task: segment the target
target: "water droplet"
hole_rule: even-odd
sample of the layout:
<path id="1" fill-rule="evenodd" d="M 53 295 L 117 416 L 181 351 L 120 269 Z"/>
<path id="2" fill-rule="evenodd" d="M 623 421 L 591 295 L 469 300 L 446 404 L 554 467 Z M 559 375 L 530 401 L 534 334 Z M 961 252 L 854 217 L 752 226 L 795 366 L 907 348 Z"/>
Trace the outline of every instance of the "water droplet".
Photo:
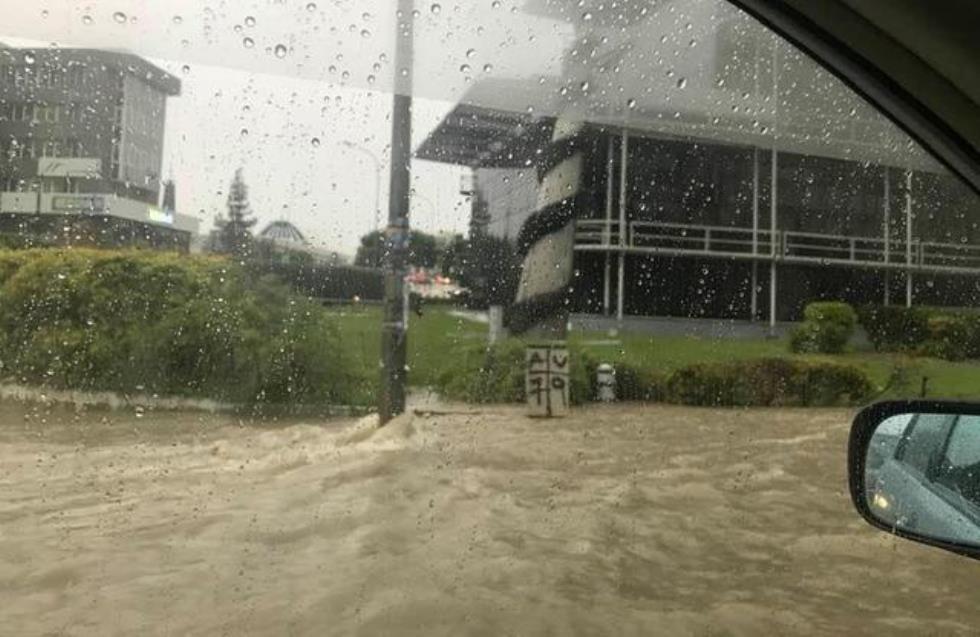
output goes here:
<path id="1" fill-rule="evenodd" d="M 26 64 L 31 65 L 35 63 L 35 55 L 31 52 L 25 52 L 23 59 Z"/>
<path id="2" fill-rule="evenodd" d="M 172 22 L 177 25 L 178 25 L 182 24 L 183 20 L 182 16 L 178 15 L 174 15 L 172 18 Z"/>
<path id="3" fill-rule="evenodd" d="M 308 12 L 312 12 L 316 11 L 317 7 L 316 3 L 312 2 L 310 2 L 306 5 L 306 9 Z"/>
<path id="4" fill-rule="evenodd" d="M 82 20 L 83 24 L 87 25 L 91 25 L 93 23 L 93 19 L 90 15 L 86 14 L 82 16 Z"/>
<path id="5" fill-rule="evenodd" d="M 41 11 L 41 17 L 46 19 L 49 15 L 49 11 L 46 9 L 45 9 Z"/>
<path id="6" fill-rule="evenodd" d="M 590 12 L 586 12 L 582 14 L 582 20 L 585 21 L 591 21 L 593 18 L 593 14 Z"/>
<path id="7" fill-rule="evenodd" d="M 472 58 L 476 55 L 476 50 L 471 48 L 466 51 L 466 57 L 468 58 Z"/>
<path id="8" fill-rule="evenodd" d="M 589 81 L 585 81 L 581 83 L 580 87 L 583 92 L 587 92 L 590 87 Z"/>
<path id="9" fill-rule="evenodd" d="M 281 59 L 285 57 L 287 53 L 287 47 L 282 44 L 277 44 L 274 49 L 274 53 L 277 58 Z"/>
<path id="10" fill-rule="evenodd" d="M 242 128 L 240 132 L 240 136 L 243 138 L 247 138 L 249 134 L 249 132 L 247 128 Z"/>
<path id="11" fill-rule="evenodd" d="M 184 74 L 188 74 L 190 71 L 191 70 L 189 65 L 183 65 L 182 67 L 182 71 Z"/>
<path id="12" fill-rule="evenodd" d="M 314 136 L 311 140 L 311 145 L 315 148 L 319 148 L 321 143 L 319 138 L 315 137 Z"/>
<path id="13" fill-rule="evenodd" d="M 254 47 L 254 40 L 250 37 L 245 37 L 242 42 L 244 47 L 249 49 Z"/>
<path id="14" fill-rule="evenodd" d="M 435 15 L 438 15 L 441 11 L 442 8 L 440 4 L 436 3 L 433 3 L 430 8 L 430 12 Z"/>
<path id="15" fill-rule="evenodd" d="M 371 32 L 367 29 L 362 29 L 360 33 L 363 39 L 364 38 L 370 38 L 371 36 Z"/>
<path id="16" fill-rule="evenodd" d="M 627 104 L 628 108 L 633 109 L 635 108 L 637 104 L 637 100 L 632 98 L 627 101 Z"/>
<path id="17" fill-rule="evenodd" d="M 682 77 L 678 79 L 676 86 L 680 89 L 684 89 L 686 86 L 687 82 L 686 78 Z"/>
<path id="18" fill-rule="evenodd" d="M 249 27 L 254 27 L 256 23 L 256 19 L 252 16 L 246 16 L 244 20 L 245 25 Z"/>
<path id="19" fill-rule="evenodd" d="M 460 66 L 459 70 L 464 73 L 468 73 L 472 70 L 471 69 L 470 65 L 465 63 Z"/>
<path id="20" fill-rule="evenodd" d="M 127 20 L 126 14 L 120 11 L 118 11 L 113 14 L 113 18 L 116 23 L 124 24 Z"/>
<path id="21" fill-rule="evenodd" d="M 492 64 L 488 63 L 484 65 L 483 70 L 486 73 L 490 73 L 493 69 L 493 68 Z"/>

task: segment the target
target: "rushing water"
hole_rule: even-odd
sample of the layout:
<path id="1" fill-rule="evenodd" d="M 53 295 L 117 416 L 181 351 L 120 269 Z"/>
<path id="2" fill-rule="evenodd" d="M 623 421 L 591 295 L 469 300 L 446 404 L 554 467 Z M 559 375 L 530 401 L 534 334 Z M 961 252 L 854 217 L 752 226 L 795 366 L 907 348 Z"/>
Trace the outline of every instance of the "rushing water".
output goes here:
<path id="1" fill-rule="evenodd" d="M 980 623 L 980 574 L 974 562 L 888 537 L 869 528 L 852 513 L 846 494 L 843 458 L 849 413 L 839 411 L 748 410 L 734 411 L 628 406 L 584 409 L 561 421 L 529 420 L 518 409 L 496 408 L 480 413 L 405 416 L 379 432 L 370 420 L 256 423 L 200 412 L 83 411 L 0 402 L 0 634 L 129 635 L 334 635 L 550 635 L 972 634 Z"/>

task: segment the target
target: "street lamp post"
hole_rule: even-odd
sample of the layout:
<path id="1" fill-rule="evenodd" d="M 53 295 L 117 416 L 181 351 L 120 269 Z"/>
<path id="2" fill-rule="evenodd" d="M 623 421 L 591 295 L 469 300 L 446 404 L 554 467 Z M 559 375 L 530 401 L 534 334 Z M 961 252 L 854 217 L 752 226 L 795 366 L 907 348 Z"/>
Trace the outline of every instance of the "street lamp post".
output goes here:
<path id="1" fill-rule="evenodd" d="M 404 295 L 409 219 L 411 173 L 413 29 L 413 0 L 398 0 L 395 33 L 395 79 L 393 96 L 388 226 L 385 233 L 386 247 L 384 254 L 384 312 L 382 328 L 382 352 L 381 387 L 379 403 L 379 421 L 382 426 L 405 410 L 406 394 L 407 331 L 404 319 L 405 300 Z"/>

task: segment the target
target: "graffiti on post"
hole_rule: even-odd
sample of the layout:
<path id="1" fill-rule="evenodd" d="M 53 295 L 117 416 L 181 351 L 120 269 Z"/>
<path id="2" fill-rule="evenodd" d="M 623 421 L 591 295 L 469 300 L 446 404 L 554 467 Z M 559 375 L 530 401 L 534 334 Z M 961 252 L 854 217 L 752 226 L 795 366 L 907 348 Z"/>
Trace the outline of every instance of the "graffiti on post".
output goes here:
<path id="1" fill-rule="evenodd" d="M 569 405 L 569 380 L 570 365 L 567 347 L 563 344 L 557 345 L 529 346 L 526 351 L 526 392 L 530 415 L 540 417 L 553 417 L 566 415 Z"/>

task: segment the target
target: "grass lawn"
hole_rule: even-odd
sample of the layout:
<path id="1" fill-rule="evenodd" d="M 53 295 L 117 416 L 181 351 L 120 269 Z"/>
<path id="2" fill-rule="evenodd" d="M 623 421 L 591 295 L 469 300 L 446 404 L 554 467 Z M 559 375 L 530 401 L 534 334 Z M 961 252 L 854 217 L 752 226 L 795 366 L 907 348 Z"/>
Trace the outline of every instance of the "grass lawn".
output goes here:
<path id="1" fill-rule="evenodd" d="M 899 354 L 858 351 L 837 355 L 816 356 L 791 354 L 784 339 L 742 340 L 636 334 L 622 334 L 616 340 L 601 332 L 573 332 L 570 339 L 595 353 L 597 359 L 615 364 L 618 360 L 667 373 L 681 367 L 702 362 L 717 362 L 764 357 L 794 357 L 850 363 L 864 370 L 876 386 L 886 388 L 897 367 L 904 371 L 883 397 L 913 397 L 919 395 L 923 376 L 927 378 L 927 396 L 935 398 L 973 398 L 980 394 L 980 361 L 958 363 L 929 358 L 915 358 Z M 451 315 L 449 309 L 429 307 L 421 318 L 411 315 L 409 324 L 408 363 L 410 370 L 410 384 L 417 386 L 432 385 L 455 348 L 472 346 L 485 341 L 487 325 Z M 343 340 L 356 360 L 363 361 L 366 373 L 372 373 L 379 358 L 381 308 L 376 306 L 344 306 L 329 309 L 338 319 Z"/>

